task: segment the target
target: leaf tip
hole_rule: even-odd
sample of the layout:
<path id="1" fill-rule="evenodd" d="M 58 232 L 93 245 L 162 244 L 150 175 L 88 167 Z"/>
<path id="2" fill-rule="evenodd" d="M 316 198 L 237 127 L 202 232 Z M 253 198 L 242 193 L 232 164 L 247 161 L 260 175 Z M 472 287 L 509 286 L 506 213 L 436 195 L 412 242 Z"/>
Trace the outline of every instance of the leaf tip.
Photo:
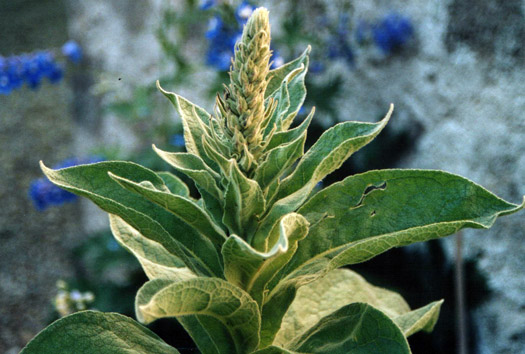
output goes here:
<path id="1" fill-rule="evenodd" d="M 39 161 L 39 165 L 43 173 L 47 176 L 48 174 L 49 173 L 53 171 L 54 170 L 50 168 L 46 166 L 45 166 L 44 162 L 41 160 Z"/>

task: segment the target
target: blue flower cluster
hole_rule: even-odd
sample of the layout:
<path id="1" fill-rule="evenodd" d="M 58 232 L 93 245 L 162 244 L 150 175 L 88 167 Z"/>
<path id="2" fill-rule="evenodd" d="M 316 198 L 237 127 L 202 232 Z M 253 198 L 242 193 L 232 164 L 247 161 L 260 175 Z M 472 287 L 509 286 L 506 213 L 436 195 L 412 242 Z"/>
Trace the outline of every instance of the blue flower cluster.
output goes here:
<path id="1" fill-rule="evenodd" d="M 235 45 L 242 35 L 242 29 L 256 7 L 246 1 L 244 1 L 235 8 L 234 16 L 237 23 L 227 23 L 218 15 L 211 18 L 208 24 L 208 29 L 206 33 L 206 37 L 209 41 L 209 45 L 206 57 L 207 64 L 214 67 L 220 71 L 225 71 L 229 70 L 234 52 Z M 282 65 L 285 61 L 275 51 L 272 58 L 272 68 Z M 211 8 L 217 4 L 217 1 L 201 1 L 200 7 L 203 11 Z"/>
<path id="2" fill-rule="evenodd" d="M 72 40 L 70 40 L 64 44 L 61 49 L 63 55 L 71 61 L 76 64 L 77 64 L 81 61 L 83 56 L 83 52 L 82 49 L 78 43 Z"/>
<path id="3" fill-rule="evenodd" d="M 174 134 L 170 139 L 171 146 L 172 145 L 176 147 L 185 147 L 185 140 L 183 134 Z"/>
<path id="4" fill-rule="evenodd" d="M 354 53 L 352 49 L 351 45 L 349 41 L 349 18 L 347 14 L 342 14 L 339 19 L 336 31 L 331 36 L 329 40 L 328 47 L 328 51 L 327 55 L 329 59 L 335 59 L 340 58 L 346 61 L 346 64 L 353 65 L 354 61 Z"/>
<path id="5" fill-rule="evenodd" d="M 199 4 L 200 9 L 203 10 L 207 10 L 213 7 L 217 4 L 217 0 L 201 0 Z"/>
<path id="6" fill-rule="evenodd" d="M 63 77 L 64 70 L 62 64 L 58 63 L 53 52 L 47 50 L 45 51 L 38 51 L 33 53 L 4 57 L 0 56 L 0 95 L 9 95 L 12 91 L 21 87 L 24 83 L 32 89 L 37 89 L 46 77 L 50 83 L 58 83 Z M 72 41 L 68 41 L 62 48 L 62 54 L 73 62 L 76 63 L 80 61 L 82 57 L 82 52 L 80 46 Z"/>
<path id="7" fill-rule="evenodd" d="M 389 13 L 380 20 L 374 23 L 360 22 L 356 31 L 356 38 L 359 43 L 364 42 L 370 38 L 373 42 L 385 55 L 389 55 L 400 49 L 407 44 L 414 34 L 414 28 L 410 19 L 410 18 L 397 13 Z"/>
<path id="8" fill-rule="evenodd" d="M 47 178 L 43 177 L 35 180 L 31 183 L 29 190 L 29 196 L 37 210 L 42 211 L 53 205 L 61 205 L 65 203 L 75 201 L 77 196 L 67 191 L 60 188 L 54 184 L 51 183 Z M 85 158 L 87 159 L 71 158 L 63 161 L 52 168 L 59 169 L 75 166 L 81 164 L 85 164 L 99 162 L 105 159 L 98 157 Z"/>

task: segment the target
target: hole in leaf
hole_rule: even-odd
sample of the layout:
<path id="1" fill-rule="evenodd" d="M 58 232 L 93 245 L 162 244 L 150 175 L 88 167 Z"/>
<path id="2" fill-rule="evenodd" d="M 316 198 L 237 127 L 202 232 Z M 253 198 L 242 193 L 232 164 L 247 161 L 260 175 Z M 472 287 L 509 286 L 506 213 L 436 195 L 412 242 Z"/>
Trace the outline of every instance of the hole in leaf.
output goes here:
<path id="1" fill-rule="evenodd" d="M 370 215 L 372 217 L 374 217 L 376 214 L 376 212 L 377 211 L 373 210 Z"/>
<path id="2" fill-rule="evenodd" d="M 367 186 L 363 193 L 361 198 L 359 202 L 354 206 L 351 209 L 357 208 L 361 206 L 366 196 L 370 193 L 375 190 L 385 190 L 386 188 L 386 182 L 382 182 L 381 184 L 377 185 L 373 185 Z"/>
<path id="3" fill-rule="evenodd" d="M 377 186 L 373 185 L 368 186 L 363 193 L 364 196 L 368 195 L 368 194 L 374 190 L 378 190 L 376 189 L 382 190 L 386 189 L 386 182 L 384 182 Z"/>

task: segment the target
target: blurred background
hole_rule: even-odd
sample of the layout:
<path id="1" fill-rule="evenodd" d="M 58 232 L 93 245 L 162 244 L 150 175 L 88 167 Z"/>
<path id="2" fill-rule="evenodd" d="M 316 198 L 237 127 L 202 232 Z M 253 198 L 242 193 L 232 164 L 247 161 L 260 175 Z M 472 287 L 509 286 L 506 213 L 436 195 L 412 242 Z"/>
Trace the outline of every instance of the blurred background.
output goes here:
<path id="1" fill-rule="evenodd" d="M 298 56 L 308 44 L 312 45 L 305 109 L 295 121 L 300 122 L 314 105 L 317 111 L 307 140 L 310 145 L 330 126 L 344 120 L 377 121 L 385 114 L 391 101 L 396 107 L 391 123 L 375 142 L 363 149 L 323 182 L 326 186 L 348 175 L 378 168 L 423 168 L 442 169 L 465 176 L 510 201 L 518 203 L 525 192 L 525 25 L 523 0 L 369 1 L 294 0 L 212 1 L 184 0 L 0 0 L 0 353 L 17 353 L 40 329 L 61 316 L 86 308 L 119 312 L 133 317 L 133 296 L 146 279 L 137 262 L 111 238 L 107 217 L 93 205 L 51 185 L 43 176 L 37 163 L 42 159 L 48 166 L 61 167 L 113 158 L 134 161 L 153 169 L 165 170 L 169 167 L 151 152 L 151 143 L 170 151 L 184 151 L 181 124 L 169 102 L 155 89 L 155 81 L 211 111 L 215 93 L 226 80 L 233 46 L 254 7 L 265 6 L 271 11 L 274 68 Z M 414 308 L 445 297 L 439 322 L 432 334 L 419 333 L 409 338 L 414 353 L 523 353 L 525 346 L 525 226 L 522 213 L 500 219 L 491 230 L 465 230 L 462 236 L 396 249 L 354 268 L 371 282 L 400 292 Z M 196 352 L 191 340 L 174 320 L 160 320 L 150 328 L 183 352 Z"/>

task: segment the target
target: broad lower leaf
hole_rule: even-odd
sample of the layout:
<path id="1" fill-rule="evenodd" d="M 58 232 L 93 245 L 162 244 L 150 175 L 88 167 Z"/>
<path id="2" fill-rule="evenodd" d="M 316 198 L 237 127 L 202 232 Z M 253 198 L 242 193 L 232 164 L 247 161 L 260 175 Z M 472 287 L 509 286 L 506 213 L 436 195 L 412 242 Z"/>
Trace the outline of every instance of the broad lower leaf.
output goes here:
<path id="1" fill-rule="evenodd" d="M 22 350 L 20 354 L 77 354 L 81 353 L 100 354 L 174 354 L 179 353 L 175 348 L 171 347 L 164 342 L 155 334 L 145 327 L 125 316 L 115 313 L 105 313 L 93 311 L 81 311 L 65 317 L 56 321 L 41 332 Z"/>
<path id="2" fill-rule="evenodd" d="M 302 158 L 292 174 L 285 179 L 281 184 L 276 198 L 277 200 L 268 213 L 261 222 L 254 239 L 254 245 L 262 242 L 277 220 L 284 215 L 297 210 L 306 200 L 317 183 L 327 175 L 339 168 L 345 160 L 349 158 L 352 154 L 373 140 L 385 126 L 390 118 L 393 109 L 393 105 L 384 119 L 377 123 L 347 122 L 341 123 L 326 131 Z"/>
<path id="3" fill-rule="evenodd" d="M 300 353 L 295 351 L 291 351 L 277 346 L 273 346 L 273 345 L 257 351 L 252 354 L 302 354 Z"/>
<path id="4" fill-rule="evenodd" d="M 308 222 L 301 216 L 292 212 L 283 218 L 272 233 L 270 246 L 262 252 L 256 250 L 243 240 L 235 235 L 231 235 L 223 246 L 222 251 L 225 267 L 224 273 L 227 280 L 245 290 L 262 306 L 263 296 L 267 284 L 275 275 L 290 259 L 297 248 L 297 244 L 299 240 L 305 237 L 308 231 Z"/>
<path id="5" fill-rule="evenodd" d="M 393 318 L 394 321 L 403 332 L 406 337 L 411 335 L 420 331 L 431 332 L 433 329 L 438 319 L 440 310 L 443 300 L 439 300 L 431 303 L 418 309 L 414 310 Z"/>
<path id="6" fill-rule="evenodd" d="M 398 293 L 382 288 L 374 286 L 366 281 L 363 277 L 348 269 L 338 269 L 330 272 L 323 277 L 299 289 L 294 300 L 283 319 L 281 327 L 275 339 L 274 344 L 284 346 L 312 326 L 323 317 L 348 304 L 358 302 L 367 303 L 381 311 L 395 322 L 402 329 L 403 333 L 407 336 L 423 329 L 431 330 L 438 318 L 441 301 L 435 302 L 415 311 L 411 311 L 409 306 L 406 302 Z"/>
<path id="7" fill-rule="evenodd" d="M 196 276 L 192 271 L 188 269 L 180 259 L 170 253 L 160 244 L 145 237 L 116 215 L 109 214 L 110 224 L 111 230 L 118 243 L 135 256 L 138 260 L 149 279 L 162 278 L 177 280 L 185 280 Z"/>
<path id="8" fill-rule="evenodd" d="M 321 191 L 305 204 L 299 211 L 312 225 L 309 234 L 300 244 L 296 253 L 281 275 L 288 274 L 308 263 L 327 262 L 326 271 L 349 264 L 353 264 L 365 261 L 391 248 L 451 235 L 464 227 L 479 228 L 490 228 L 499 216 L 513 213 L 523 208 L 525 204 L 519 205 L 506 202 L 478 185 L 462 177 L 441 171 L 423 170 L 380 170 L 352 176 Z"/>
<path id="9" fill-rule="evenodd" d="M 159 205 L 176 216 L 206 237 L 216 245 L 221 246 L 227 238 L 224 232 L 197 203 L 187 198 L 167 192 L 164 190 L 159 190 L 147 181 L 142 181 L 138 183 L 111 173 L 110 171 L 110 177 L 117 181 L 120 185 L 129 190 L 143 196 L 147 199 Z"/>
<path id="10" fill-rule="evenodd" d="M 282 282 L 279 286 L 276 291 L 270 292 L 270 296 L 263 305 L 261 313 L 262 314 L 260 347 L 263 348 L 272 344 L 276 335 L 280 329 L 282 320 L 284 316 L 295 297 L 298 287 L 296 283 Z"/>
<path id="11" fill-rule="evenodd" d="M 373 353 L 406 354 L 411 352 L 407 340 L 396 324 L 382 312 L 368 304 L 362 303 L 354 303 L 343 307 L 323 318 L 286 347 L 294 351 L 318 354 L 324 353 L 329 354 L 368 354 Z"/>
<path id="12" fill-rule="evenodd" d="M 108 171 L 137 182 L 148 181 L 158 190 L 167 189 L 162 179 L 152 171 L 133 163 L 113 161 L 72 167 L 59 170 L 53 170 L 41 165 L 43 171 L 52 182 L 71 192 L 88 198 L 105 211 L 118 216 L 145 237 L 160 244 L 170 253 L 182 260 L 188 268 L 197 274 L 221 276 L 222 265 L 215 247 L 211 242 L 172 214 L 162 208 L 141 197 L 122 188 L 119 184 L 109 177 Z"/>
<path id="13" fill-rule="evenodd" d="M 231 334 L 227 327 L 219 320 L 213 317 L 206 315 L 184 315 L 176 318 L 190 335 L 201 352 L 205 354 L 210 354 L 235 353 L 236 346 Z M 139 321 L 143 322 L 145 320 L 139 307 L 149 303 L 154 295 L 163 289 L 175 283 L 176 281 L 165 279 L 155 279 L 146 283 L 142 286 L 137 294 L 135 301 L 135 310 Z"/>
<path id="14" fill-rule="evenodd" d="M 138 318 L 145 323 L 149 323 L 159 318 L 198 315 L 210 316 L 221 322 L 228 330 L 235 345 L 235 353 L 247 353 L 254 350 L 259 343 L 260 315 L 256 302 L 246 293 L 239 288 L 221 279 L 215 278 L 196 278 L 167 285 L 163 284 L 160 290 L 151 296 L 152 289 L 148 289 L 148 296 L 143 296 L 144 290 L 140 291 L 137 298 L 148 299 L 149 301 L 140 300 L 136 308 Z"/>

